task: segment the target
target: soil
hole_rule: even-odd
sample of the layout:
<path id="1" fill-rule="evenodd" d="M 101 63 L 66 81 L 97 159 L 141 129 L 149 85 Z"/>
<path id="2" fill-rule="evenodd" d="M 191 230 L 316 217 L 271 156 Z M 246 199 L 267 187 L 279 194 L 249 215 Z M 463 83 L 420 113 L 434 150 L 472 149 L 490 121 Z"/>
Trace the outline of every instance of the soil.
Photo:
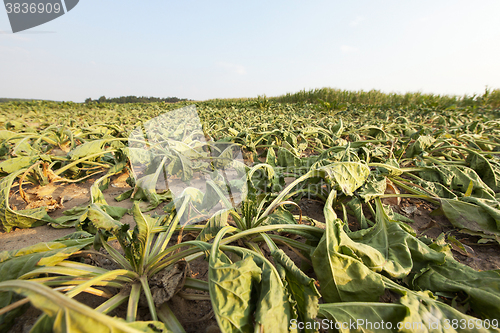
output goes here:
<path id="1" fill-rule="evenodd" d="M 452 245 L 452 251 L 456 260 L 477 270 L 493 270 L 500 269 L 500 246 L 496 243 L 477 244 L 479 238 L 461 233 L 443 216 L 432 214 L 438 207 L 419 199 L 403 198 L 399 200 L 393 199 L 383 202 L 392 206 L 394 211 L 413 220 L 410 224 L 418 235 L 424 235 L 430 238 L 435 239 L 442 233 L 456 238 L 463 246 L 458 243 Z M 55 218 L 61 216 L 64 210 L 87 203 L 89 199 L 89 188 L 97 178 L 93 178 L 81 183 L 32 188 L 25 190 L 31 204 L 52 202 L 54 207 L 48 214 Z M 179 296 L 182 292 L 174 295 L 169 299 L 168 304 L 187 332 L 200 332 L 215 333 L 219 331 L 209 300 L 188 300 Z M 55 229 L 46 225 L 29 229 L 16 229 L 9 233 L 0 230 L 0 251 L 6 251 L 17 250 L 41 242 L 52 241 L 75 231 L 74 228 L 64 229 Z M 109 188 L 103 192 L 106 201 L 114 206 L 131 208 L 133 203 L 129 200 L 117 202 L 113 198 L 131 188 L 125 181 L 128 176 L 123 174 L 118 177 L 114 177 Z M 303 215 L 324 223 L 323 206 L 322 201 L 311 199 L 302 199 L 299 204 Z M 28 332 L 41 313 L 32 307 L 19 319 L 9 333 L 23 333 Z M 187 274 L 194 277 L 207 280 L 208 263 L 202 257 L 188 264 Z M 24 209 L 26 204 L 14 187 L 9 200 L 12 208 Z M 95 307 L 103 301 L 96 297 L 83 295 L 76 298 L 81 302 Z M 139 311 L 139 320 L 150 320 L 150 316 L 146 306 Z M 125 304 L 113 311 L 110 315 L 123 317 L 126 312 Z M 132 216 L 126 214 L 120 222 L 135 225 Z M 299 256 L 288 249 L 284 248 L 285 252 L 296 262 L 300 261 Z M 353 230 L 357 229 L 357 223 L 353 217 L 349 215 L 349 225 Z M 151 212 L 162 213 L 161 206 Z M 366 217 L 371 218 L 370 213 L 366 211 Z M 337 212 L 340 217 L 343 212 Z"/>

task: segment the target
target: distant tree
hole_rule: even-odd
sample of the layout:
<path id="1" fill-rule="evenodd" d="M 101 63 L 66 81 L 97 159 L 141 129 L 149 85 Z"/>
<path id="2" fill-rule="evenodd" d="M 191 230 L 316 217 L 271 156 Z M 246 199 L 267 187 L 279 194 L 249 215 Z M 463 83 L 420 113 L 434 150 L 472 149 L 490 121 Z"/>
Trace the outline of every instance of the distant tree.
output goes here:
<path id="1" fill-rule="evenodd" d="M 156 97 L 147 97 L 143 96 L 139 97 L 135 96 L 123 96 L 115 98 L 106 98 L 105 96 L 101 96 L 98 100 L 92 100 L 91 98 L 85 99 L 85 103 L 95 102 L 102 103 L 115 103 L 119 104 L 132 103 L 154 103 L 161 102 L 170 103 L 174 103 L 182 101 L 186 101 L 189 99 L 182 99 L 175 97 L 160 98 Z"/>

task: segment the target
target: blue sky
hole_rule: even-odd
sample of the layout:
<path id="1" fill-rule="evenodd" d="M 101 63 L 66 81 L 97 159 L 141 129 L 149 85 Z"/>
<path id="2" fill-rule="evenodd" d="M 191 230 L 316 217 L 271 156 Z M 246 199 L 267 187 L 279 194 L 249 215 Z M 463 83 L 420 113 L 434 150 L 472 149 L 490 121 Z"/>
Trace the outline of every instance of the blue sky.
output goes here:
<path id="1" fill-rule="evenodd" d="M 198 100 L 216 98 L 274 96 L 306 89 L 329 87 L 351 90 L 380 90 L 386 92 L 416 92 L 463 95 L 484 92 L 485 86 L 500 89 L 500 0 L 460 1 L 388 1 L 246 1 L 140 1 L 80 0 L 79 4 L 71 11 L 57 19 L 24 32 L 12 33 L 5 9 L 0 7 L 0 97 L 49 99 L 82 102 L 85 98 L 114 97 L 129 95 L 165 97 L 173 96 Z"/>

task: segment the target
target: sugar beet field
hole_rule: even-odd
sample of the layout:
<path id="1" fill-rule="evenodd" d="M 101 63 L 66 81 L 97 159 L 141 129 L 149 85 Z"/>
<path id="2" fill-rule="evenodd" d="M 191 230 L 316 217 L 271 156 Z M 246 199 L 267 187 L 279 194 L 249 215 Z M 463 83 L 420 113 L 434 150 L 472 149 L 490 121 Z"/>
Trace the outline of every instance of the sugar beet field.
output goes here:
<path id="1" fill-rule="evenodd" d="M 488 91 L 483 95 L 463 98 L 417 94 L 389 95 L 378 92 L 351 92 L 324 89 L 273 98 L 174 103 L 126 104 L 17 101 L 0 104 L 0 332 L 365 332 L 500 332 L 500 90 Z"/>

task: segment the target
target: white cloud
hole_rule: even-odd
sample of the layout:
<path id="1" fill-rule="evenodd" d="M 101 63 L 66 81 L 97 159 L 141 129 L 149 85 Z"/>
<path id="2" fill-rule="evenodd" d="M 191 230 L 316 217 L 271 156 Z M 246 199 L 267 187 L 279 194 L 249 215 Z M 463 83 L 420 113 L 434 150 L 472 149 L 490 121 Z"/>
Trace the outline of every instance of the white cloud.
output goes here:
<path id="1" fill-rule="evenodd" d="M 353 27 L 354 27 L 360 24 L 361 22 L 365 20 L 366 19 L 362 16 L 357 16 L 354 20 L 349 23 L 350 26 Z"/>
<path id="2" fill-rule="evenodd" d="M 245 67 L 241 65 L 231 63 L 223 62 L 218 62 L 217 64 L 218 66 L 223 68 L 230 72 L 230 73 L 239 75 L 243 75 L 247 74 Z"/>
<path id="3" fill-rule="evenodd" d="M 344 53 L 349 53 L 356 52 L 358 49 L 354 47 L 347 45 L 342 45 L 341 47 L 340 45 L 341 52 Z"/>

